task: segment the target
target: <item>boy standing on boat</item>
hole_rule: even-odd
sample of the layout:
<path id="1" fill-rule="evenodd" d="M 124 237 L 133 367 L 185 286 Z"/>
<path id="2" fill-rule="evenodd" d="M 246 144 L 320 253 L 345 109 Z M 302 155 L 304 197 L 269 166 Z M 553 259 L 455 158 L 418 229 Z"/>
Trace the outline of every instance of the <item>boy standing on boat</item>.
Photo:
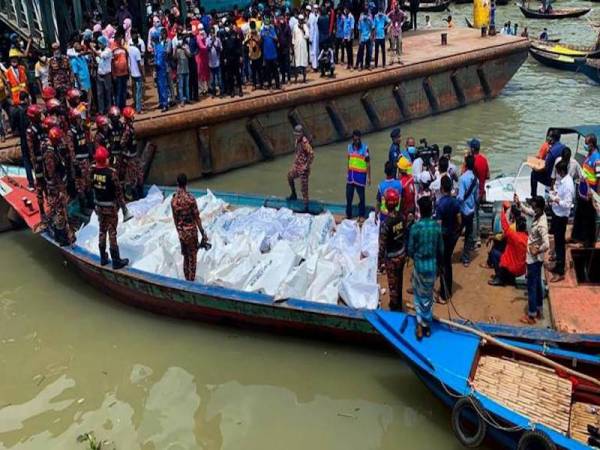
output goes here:
<path id="1" fill-rule="evenodd" d="M 429 337 L 431 332 L 429 324 L 432 322 L 433 291 L 437 273 L 438 261 L 442 260 L 443 252 L 443 243 L 441 227 L 439 223 L 432 219 L 432 204 L 431 197 L 425 196 L 418 199 L 418 205 L 421 217 L 410 229 L 408 244 L 408 256 L 414 260 L 414 268 L 412 276 L 412 285 L 414 292 L 414 303 L 417 320 L 416 336 L 419 341 L 424 336 Z"/>
<path id="2" fill-rule="evenodd" d="M 200 247 L 206 247 L 208 239 L 202 225 L 196 201 L 193 195 L 187 192 L 187 176 L 182 173 L 177 178 L 178 188 L 171 201 L 171 205 L 173 217 L 180 241 L 183 258 L 183 270 L 186 281 L 195 281 L 196 272 L 197 254 Z M 202 236 L 202 240 L 199 244 L 198 237 L 198 230 Z"/>

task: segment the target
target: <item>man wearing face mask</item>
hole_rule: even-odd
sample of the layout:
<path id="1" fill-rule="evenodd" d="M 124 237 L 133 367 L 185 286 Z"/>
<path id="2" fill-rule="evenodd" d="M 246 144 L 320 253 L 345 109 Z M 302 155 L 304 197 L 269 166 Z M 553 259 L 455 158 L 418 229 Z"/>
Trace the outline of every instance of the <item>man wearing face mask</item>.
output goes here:
<path id="1" fill-rule="evenodd" d="M 68 89 L 74 85 L 75 80 L 70 65 L 69 58 L 61 53 L 59 42 L 52 43 L 53 56 L 49 59 L 49 70 L 48 79 L 49 83 L 57 92 L 57 97 L 62 100 Z"/>
<path id="2" fill-rule="evenodd" d="M 19 63 L 19 59 L 15 56 L 10 57 L 10 58 L 10 65 L 8 69 L 0 64 L 0 68 L 6 77 L 10 90 L 11 97 L 14 105 L 17 106 L 20 104 L 20 92 L 28 92 L 27 76 L 25 67 Z"/>

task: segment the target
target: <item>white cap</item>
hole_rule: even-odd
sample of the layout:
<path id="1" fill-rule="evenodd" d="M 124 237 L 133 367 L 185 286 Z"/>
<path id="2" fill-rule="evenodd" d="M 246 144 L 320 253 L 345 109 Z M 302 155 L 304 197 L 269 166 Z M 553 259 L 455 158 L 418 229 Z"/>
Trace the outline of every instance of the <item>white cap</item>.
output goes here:
<path id="1" fill-rule="evenodd" d="M 312 9 L 311 5 L 307 5 L 306 8 L 306 10 L 310 10 L 308 11 L 312 10 Z"/>
<path id="2" fill-rule="evenodd" d="M 298 20 L 304 20 L 304 16 L 303 14 L 299 14 L 298 16 Z"/>

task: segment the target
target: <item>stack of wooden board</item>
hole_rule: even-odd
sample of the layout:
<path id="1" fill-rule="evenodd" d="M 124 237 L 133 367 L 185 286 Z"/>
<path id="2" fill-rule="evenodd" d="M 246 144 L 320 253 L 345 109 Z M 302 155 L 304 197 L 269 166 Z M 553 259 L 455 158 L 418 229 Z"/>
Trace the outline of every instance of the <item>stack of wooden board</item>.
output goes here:
<path id="1" fill-rule="evenodd" d="M 574 439 L 579 441 L 587 445 L 589 435 L 587 427 L 591 425 L 596 427 L 600 427 L 600 406 L 578 402 L 573 404 L 571 411 L 570 430 L 570 436 Z"/>
<path id="2" fill-rule="evenodd" d="M 545 367 L 523 362 L 488 356 L 483 356 L 479 359 L 473 382 L 474 388 L 491 399 L 529 418 L 532 423 L 540 423 L 566 434 L 569 429 L 569 421 L 571 405 L 572 386 L 571 382 L 556 375 L 554 371 Z"/>

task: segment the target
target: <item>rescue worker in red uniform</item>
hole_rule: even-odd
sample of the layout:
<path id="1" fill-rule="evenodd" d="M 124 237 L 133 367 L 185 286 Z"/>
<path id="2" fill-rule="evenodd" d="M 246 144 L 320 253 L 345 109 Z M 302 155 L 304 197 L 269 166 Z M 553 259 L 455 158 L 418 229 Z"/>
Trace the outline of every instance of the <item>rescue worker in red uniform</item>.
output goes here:
<path id="1" fill-rule="evenodd" d="M 406 259 L 406 244 L 408 233 L 406 218 L 398 208 L 400 201 L 400 194 L 396 189 L 388 188 L 384 193 L 384 199 L 388 215 L 380 230 L 378 263 L 381 272 L 385 271 L 388 282 L 390 302 L 389 306 L 391 310 L 402 310 L 403 271 Z"/>
<path id="2" fill-rule="evenodd" d="M 86 103 L 81 101 L 81 94 L 79 90 L 75 88 L 72 88 L 67 91 L 66 97 L 68 110 L 73 109 L 79 112 L 84 126 L 88 131 L 90 127 L 89 120 L 88 108 Z"/>
<path id="3" fill-rule="evenodd" d="M 301 125 L 296 125 L 294 129 L 295 143 L 295 156 L 293 165 L 288 174 L 288 182 L 290 187 L 291 193 L 287 200 L 293 201 L 297 200 L 297 196 L 295 184 L 295 179 L 300 177 L 301 187 L 301 192 L 306 212 L 308 210 L 309 198 L 309 180 L 311 165 L 314 159 L 314 151 Z"/>
<path id="4" fill-rule="evenodd" d="M 124 173 L 122 161 L 122 151 L 121 142 L 124 129 L 123 123 L 121 121 L 121 112 L 119 108 L 113 105 L 109 108 L 108 115 L 110 123 L 109 133 L 110 149 L 110 157 L 111 165 L 117 170 L 119 181 L 122 182 Z"/>
<path id="5" fill-rule="evenodd" d="M 46 139 L 46 133 L 42 126 L 43 114 L 43 108 L 37 104 L 28 106 L 27 113 L 30 123 L 26 131 L 27 146 L 30 153 L 30 159 L 32 163 L 34 171 L 36 193 L 40 215 L 43 223 L 47 221 L 45 210 L 44 200 L 46 195 L 46 186 L 43 168 L 43 161 L 42 144 Z"/>
<path id="6" fill-rule="evenodd" d="M 99 243 L 100 261 L 102 266 L 108 264 L 108 256 L 106 250 L 106 238 L 108 234 L 112 264 L 113 269 L 117 270 L 125 266 L 129 263 L 129 259 L 121 259 L 117 239 L 118 213 L 119 208 L 123 209 L 124 217 L 128 215 L 121 188 L 116 172 L 109 164 L 109 152 L 105 147 L 101 146 L 95 150 L 95 164 L 92 168 L 91 173 L 91 179 L 95 203 L 99 224 Z"/>
<path id="7" fill-rule="evenodd" d="M 207 248 L 208 242 L 207 237 L 202 225 L 196 201 L 193 195 L 187 192 L 187 176 L 184 174 L 180 174 L 177 179 L 178 188 L 172 199 L 171 204 L 174 222 L 179 236 L 183 258 L 183 268 L 185 279 L 189 281 L 194 281 L 196 274 L 197 252 L 200 247 Z M 198 230 L 202 236 L 202 241 L 198 243 Z"/>
<path id="8" fill-rule="evenodd" d="M 143 184 L 144 180 L 142 166 L 137 154 L 137 144 L 135 131 L 133 123 L 135 116 L 135 111 L 133 107 L 128 106 L 123 109 L 124 127 L 121 141 L 122 161 L 124 175 L 123 176 L 123 189 L 125 197 L 132 200 L 136 200 L 143 197 Z"/>
<path id="9" fill-rule="evenodd" d="M 80 112 L 75 109 L 69 109 L 69 118 L 70 124 L 66 139 L 70 154 L 73 158 L 74 180 L 81 211 L 93 208 L 93 194 L 91 188 L 91 179 L 90 174 L 91 162 L 90 160 L 92 144 L 89 140 L 85 129 L 83 125 L 83 120 Z"/>
<path id="10" fill-rule="evenodd" d="M 51 226 L 55 240 L 62 246 L 71 245 L 74 241 L 73 234 L 68 223 L 67 208 L 68 199 L 66 194 L 67 172 L 68 168 L 61 154 L 60 147 L 65 144 L 63 141 L 64 135 L 61 129 L 57 127 L 53 127 L 48 132 L 48 137 L 42 145 L 43 157 L 43 170 L 46 183 L 47 193 L 47 201 Z"/>
<path id="11" fill-rule="evenodd" d="M 95 136 L 94 140 L 94 144 L 95 148 L 104 147 L 110 153 L 111 149 L 110 130 L 110 123 L 107 117 L 103 115 L 97 115 L 95 121 L 97 130 Z"/>
<path id="12" fill-rule="evenodd" d="M 42 97 L 44 104 L 49 100 L 53 98 L 56 98 L 56 91 L 52 86 L 48 86 L 42 89 Z"/>
<path id="13" fill-rule="evenodd" d="M 68 122 L 63 105 L 59 100 L 55 98 L 50 98 L 46 103 L 46 116 L 55 116 L 57 119 L 60 127 L 65 133 L 68 128 Z"/>

